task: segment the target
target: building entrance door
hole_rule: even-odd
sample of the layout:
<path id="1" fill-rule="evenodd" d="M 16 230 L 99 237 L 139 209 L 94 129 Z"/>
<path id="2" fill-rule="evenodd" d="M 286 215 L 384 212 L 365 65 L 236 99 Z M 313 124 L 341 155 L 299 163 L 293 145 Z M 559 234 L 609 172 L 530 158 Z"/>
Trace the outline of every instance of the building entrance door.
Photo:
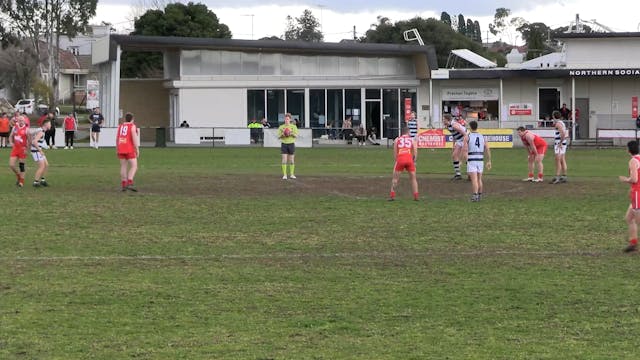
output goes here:
<path id="1" fill-rule="evenodd" d="M 365 111 L 365 119 L 366 123 L 364 124 L 368 134 L 372 128 L 381 129 L 383 128 L 382 119 L 382 114 L 381 107 L 382 109 L 382 104 L 381 100 L 366 100 Z"/>

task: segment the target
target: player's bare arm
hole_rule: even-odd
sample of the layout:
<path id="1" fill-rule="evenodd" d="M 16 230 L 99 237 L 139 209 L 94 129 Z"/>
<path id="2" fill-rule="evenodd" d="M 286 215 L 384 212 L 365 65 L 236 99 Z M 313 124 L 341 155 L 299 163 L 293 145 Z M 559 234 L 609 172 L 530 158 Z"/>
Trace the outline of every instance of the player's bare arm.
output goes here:
<path id="1" fill-rule="evenodd" d="M 637 176 L 639 165 L 638 161 L 632 158 L 629 162 L 629 166 L 630 176 L 619 176 L 619 180 L 622 182 L 634 184 L 638 182 L 638 178 Z"/>

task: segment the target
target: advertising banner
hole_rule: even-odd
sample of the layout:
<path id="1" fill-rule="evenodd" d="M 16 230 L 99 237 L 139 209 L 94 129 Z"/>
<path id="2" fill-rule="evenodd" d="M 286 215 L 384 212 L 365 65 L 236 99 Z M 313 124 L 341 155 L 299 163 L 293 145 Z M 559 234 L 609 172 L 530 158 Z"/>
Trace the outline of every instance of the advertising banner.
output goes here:
<path id="1" fill-rule="evenodd" d="M 533 113 L 533 105 L 529 103 L 511 103 L 513 104 L 509 104 L 509 115 L 512 116 L 531 116 Z"/>
<path id="2" fill-rule="evenodd" d="M 93 109 L 100 106 L 99 101 L 99 81 L 95 80 L 87 80 L 87 92 L 86 109 Z"/>
<path id="3" fill-rule="evenodd" d="M 446 143 L 446 138 L 443 129 L 420 129 L 417 136 L 418 148 L 444 148 Z"/>
<path id="4" fill-rule="evenodd" d="M 453 148 L 452 136 L 448 130 L 444 129 L 420 129 L 417 140 L 419 148 Z M 491 148 L 513 148 L 513 129 L 479 129 L 478 132 L 484 135 L 487 142 Z"/>
<path id="5" fill-rule="evenodd" d="M 405 98 L 404 101 L 404 117 L 405 121 L 407 121 L 411 119 L 412 105 L 412 99 L 410 98 Z"/>

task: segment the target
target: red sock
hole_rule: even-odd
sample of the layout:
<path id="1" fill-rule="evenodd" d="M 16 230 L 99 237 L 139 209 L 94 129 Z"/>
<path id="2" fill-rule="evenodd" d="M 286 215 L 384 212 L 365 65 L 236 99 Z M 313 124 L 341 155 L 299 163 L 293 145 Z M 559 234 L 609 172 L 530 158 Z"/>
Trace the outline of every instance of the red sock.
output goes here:
<path id="1" fill-rule="evenodd" d="M 638 241 L 638 239 L 636 238 L 630 240 L 630 245 L 635 245 L 633 246 L 637 245 Z"/>
<path id="2" fill-rule="evenodd" d="M 414 198 L 414 200 L 418 200 L 419 193 L 417 192 L 413 194 Z"/>
<path id="3" fill-rule="evenodd" d="M 543 179 L 543 173 L 538 173 L 538 177 L 539 179 Z"/>
<path id="4" fill-rule="evenodd" d="M 129 179 L 128 181 L 127 179 L 127 185 L 133 185 L 133 179 Z"/>
<path id="5" fill-rule="evenodd" d="M 122 180 L 121 183 L 122 188 L 126 187 L 127 186 L 127 182 L 126 180 Z"/>
<path id="6" fill-rule="evenodd" d="M 533 178 L 533 173 L 529 173 L 528 176 L 529 178 Z"/>
<path id="7" fill-rule="evenodd" d="M 395 198 L 395 191 L 391 191 L 390 194 L 390 198 L 393 199 Z"/>

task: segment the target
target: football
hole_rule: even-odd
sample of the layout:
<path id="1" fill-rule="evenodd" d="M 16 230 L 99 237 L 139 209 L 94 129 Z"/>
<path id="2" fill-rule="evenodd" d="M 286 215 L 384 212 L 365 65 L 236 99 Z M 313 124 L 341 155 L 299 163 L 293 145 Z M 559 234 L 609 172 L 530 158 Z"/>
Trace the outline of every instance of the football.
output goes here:
<path id="1" fill-rule="evenodd" d="M 288 128 L 284 128 L 283 133 L 285 137 L 287 137 L 291 135 L 291 129 L 287 127 Z"/>

